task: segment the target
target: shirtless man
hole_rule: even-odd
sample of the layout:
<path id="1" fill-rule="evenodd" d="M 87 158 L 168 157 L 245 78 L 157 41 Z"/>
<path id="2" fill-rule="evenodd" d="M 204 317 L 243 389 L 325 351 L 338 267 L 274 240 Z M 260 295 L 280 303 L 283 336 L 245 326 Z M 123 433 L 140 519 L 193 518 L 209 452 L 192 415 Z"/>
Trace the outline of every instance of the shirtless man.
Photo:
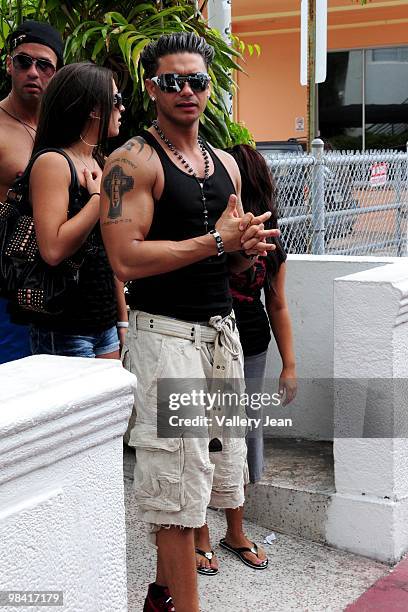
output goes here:
<path id="1" fill-rule="evenodd" d="M 101 218 L 103 238 L 112 267 L 118 278 L 131 282 L 129 289 L 130 316 L 128 333 L 123 355 L 125 365 L 137 375 L 136 421 L 128 443 L 136 448 L 135 502 L 158 547 L 157 581 L 149 586 L 143 612 L 199 612 L 193 528 L 204 525 L 208 502 L 219 508 L 238 508 L 244 503 L 245 439 L 214 435 L 213 429 L 203 437 L 159 437 L 157 430 L 157 380 L 169 378 L 184 381 L 200 378 L 243 379 L 242 351 L 232 310 L 228 281 L 230 265 L 237 271 L 251 266 L 251 257 L 274 249 L 266 238 L 278 234 L 278 230 L 265 230 L 263 225 L 270 213 L 255 217 L 249 213 L 244 215 L 239 202 L 240 176 L 236 163 L 227 153 L 215 150 L 198 137 L 199 121 L 210 94 L 209 68 L 215 52 L 203 39 L 191 33 L 178 33 L 161 37 L 147 46 L 141 55 L 147 91 L 156 105 L 157 119 L 151 128 L 112 154 L 106 164 L 101 185 Z"/>
<path id="2" fill-rule="evenodd" d="M 0 102 L 0 199 L 4 200 L 8 190 L 14 180 L 25 168 L 30 158 L 35 138 L 41 99 L 49 81 L 63 62 L 63 43 L 59 32 L 47 24 L 34 21 L 25 21 L 9 36 L 9 54 L 6 61 L 6 69 L 11 78 L 11 90 L 8 96 Z M 6 309 L 6 302 L 0 299 L 0 364 L 29 354 L 28 333 L 26 327 L 11 324 Z"/>

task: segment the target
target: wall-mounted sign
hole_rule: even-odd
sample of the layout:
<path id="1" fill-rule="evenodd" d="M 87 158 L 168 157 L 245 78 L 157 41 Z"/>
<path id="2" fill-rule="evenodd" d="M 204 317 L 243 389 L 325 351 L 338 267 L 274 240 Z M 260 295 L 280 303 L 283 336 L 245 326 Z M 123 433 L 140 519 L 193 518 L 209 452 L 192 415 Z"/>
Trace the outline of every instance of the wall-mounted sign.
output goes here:
<path id="1" fill-rule="evenodd" d="M 301 116 L 295 118 L 295 131 L 302 131 L 302 133 L 305 129 L 305 120 L 303 116 Z"/>

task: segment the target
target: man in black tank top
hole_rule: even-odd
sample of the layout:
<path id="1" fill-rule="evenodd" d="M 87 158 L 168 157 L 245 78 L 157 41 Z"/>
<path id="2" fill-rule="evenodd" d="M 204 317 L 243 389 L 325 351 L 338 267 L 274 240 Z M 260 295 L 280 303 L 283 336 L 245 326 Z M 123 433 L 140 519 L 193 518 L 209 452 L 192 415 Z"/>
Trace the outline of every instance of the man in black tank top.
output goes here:
<path id="1" fill-rule="evenodd" d="M 228 282 L 229 270 L 240 271 L 251 266 L 251 257 L 274 249 L 266 238 L 278 234 L 278 230 L 265 230 L 262 223 L 269 218 L 269 212 L 257 218 L 243 212 L 239 199 L 240 177 L 235 161 L 224 152 L 213 149 L 198 136 L 199 120 L 211 93 L 208 69 L 215 51 L 204 40 L 188 32 L 163 36 L 146 47 L 141 57 L 146 79 L 146 89 L 157 108 L 157 120 L 147 132 L 129 141 L 108 158 L 102 179 L 101 208 L 101 226 L 106 249 L 115 274 L 121 280 L 129 282 L 130 312 L 128 336 L 123 354 L 124 365 L 138 376 L 134 426 L 131 430 L 129 444 L 136 447 L 135 490 L 140 517 L 148 524 L 158 546 L 157 582 L 150 584 L 144 612 L 175 609 L 179 612 L 199 612 L 193 528 L 204 526 L 207 503 L 224 508 L 236 508 L 242 506 L 247 447 L 244 438 L 223 438 L 223 431 L 208 423 L 208 439 L 182 436 L 176 432 L 172 438 L 159 437 L 157 430 L 157 379 L 176 379 L 183 385 L 192 378 L 243 380 L 242 353 L 233 316 Z"/>

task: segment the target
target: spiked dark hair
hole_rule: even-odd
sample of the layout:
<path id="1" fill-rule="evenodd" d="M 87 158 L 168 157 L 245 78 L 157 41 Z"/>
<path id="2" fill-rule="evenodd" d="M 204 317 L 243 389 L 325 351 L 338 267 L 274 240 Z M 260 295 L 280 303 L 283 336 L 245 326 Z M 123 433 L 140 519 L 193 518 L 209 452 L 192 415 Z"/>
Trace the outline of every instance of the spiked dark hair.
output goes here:
<path id="1" fill-rule="evenodd" d="M 179 32 L 163 36 L 147 45 L 141 54 L 141 62 L 144 69 L 146 78 L 151 78 L 155 76 L 158 68 L 159 58 L 172 54 L 181 53 L 195 53 L 201 56 L 207 68 L 211 65 L 215 53 L 213 47 L 208 44 L 205 39 L 191 32 Z"/>

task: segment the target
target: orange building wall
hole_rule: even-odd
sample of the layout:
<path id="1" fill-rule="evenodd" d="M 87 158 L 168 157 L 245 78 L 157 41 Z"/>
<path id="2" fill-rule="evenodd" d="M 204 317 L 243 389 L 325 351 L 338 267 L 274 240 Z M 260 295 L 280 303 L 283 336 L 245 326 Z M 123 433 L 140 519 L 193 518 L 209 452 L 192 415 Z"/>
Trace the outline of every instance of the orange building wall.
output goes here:
<path id="1" fill-rule="evenodd" d="M 253 134 L 256 140 L 285 140 L 291 137 L 305 137 L 306 132 L 295 131 L 295 117 L 304 117 L 306 126 L 306 88 L 301 86 L 299 81 L 300 43 L 300 32 L 287 34 L 276 34 L 261 36 L 243 37 L 244 43 L 259 43 L 261 47 L 261 57 L 246 57 L 247 62 L 244 68 L 249 76 L 238 74 L 239 91 L 236 104 L 237 120 L 244 122 Z M 408 44 L 408 23 L 399 24 L 329 30 L 328 35 L 328 51 L 333 50 L 381 46 L 399 46 Z M 385 10 L 381 16 L 376 15 L 376 20 L 388 19 Z M 408 18 L 408 7 L 405 14 Z"/>
<path id="2" fill-rule="evenodd" d="M 238 90 L 237 117 L 238 121 L 243 121 L 253 134 L 256 141 L 263 140 L 285 140 L 293 136 L 302 136 L 304 132 L 295 132 L 295 117 L 304 116 L 306 122 L 306 88 L 300 86 L 299 74 L 300 35 L 286 34 L 260 38 L 256 40 L 245 39 L 245 42 L 258 42 L 261 46 L 261 57 L 248 58 L 247 63 L 244 67 L 248 75 L 238 74 Z"/>

